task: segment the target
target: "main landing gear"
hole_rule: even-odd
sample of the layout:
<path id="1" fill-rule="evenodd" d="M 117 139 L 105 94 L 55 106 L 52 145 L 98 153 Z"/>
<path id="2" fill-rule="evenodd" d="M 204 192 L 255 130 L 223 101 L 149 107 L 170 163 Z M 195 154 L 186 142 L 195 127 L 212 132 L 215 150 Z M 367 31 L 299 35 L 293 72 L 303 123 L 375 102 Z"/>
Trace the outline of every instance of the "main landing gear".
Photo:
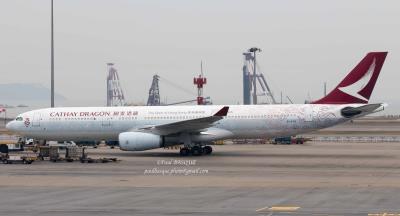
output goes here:
<path id="1" fill-rule="evenodd" d="M 191 154 L 191 155 L 195 156 L 208 155 L 212 153 L 212 147 L 210 146 L 203 146 L 205 147 L 198 146 L 194 146 L 190 148 L 186 147 L 184 147 L 180 149 L 180 155 L 183 156 L 187 156 Z"/>

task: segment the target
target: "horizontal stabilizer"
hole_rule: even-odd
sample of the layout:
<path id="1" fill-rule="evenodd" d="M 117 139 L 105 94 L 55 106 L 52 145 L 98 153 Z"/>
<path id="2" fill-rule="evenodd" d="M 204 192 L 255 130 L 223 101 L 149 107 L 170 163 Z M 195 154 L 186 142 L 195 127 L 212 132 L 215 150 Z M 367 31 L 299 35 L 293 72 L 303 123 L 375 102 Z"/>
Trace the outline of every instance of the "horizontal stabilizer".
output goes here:
<path id="1" fill-rule="evenodd" d="M 380 103 L 378 104 L 371 104 L 365 105 L 358 107 L 346 107 L 341 110 L 341 114 L 343 117 L 350 118 L 357 116 L 358 117 L 373 113 L 383 111 L 387 104 L 384 104 Z"/>

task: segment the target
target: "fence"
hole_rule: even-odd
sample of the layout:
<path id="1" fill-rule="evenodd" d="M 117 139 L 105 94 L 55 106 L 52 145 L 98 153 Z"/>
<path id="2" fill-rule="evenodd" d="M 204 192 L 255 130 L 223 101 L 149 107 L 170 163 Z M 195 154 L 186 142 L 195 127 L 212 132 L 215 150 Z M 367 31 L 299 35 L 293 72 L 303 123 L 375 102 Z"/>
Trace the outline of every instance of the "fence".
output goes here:
<path id="1" fill-rule="evenodd" d="M 383 142 L 387 142 L 400 143 L 400 136 L 318 136 L 314 137 L 311 137 L 312 141 L 319 142 L 346 142 L 363 143 L 374 142 L 372 143 Z"/>

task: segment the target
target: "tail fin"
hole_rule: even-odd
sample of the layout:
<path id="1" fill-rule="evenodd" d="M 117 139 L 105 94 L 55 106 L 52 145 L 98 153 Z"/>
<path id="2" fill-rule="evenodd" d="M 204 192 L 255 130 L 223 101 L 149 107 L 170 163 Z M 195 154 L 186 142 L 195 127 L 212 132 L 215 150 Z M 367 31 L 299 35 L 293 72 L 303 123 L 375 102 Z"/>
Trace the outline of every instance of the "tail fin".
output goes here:
<path id="1" fill-rule="evenodd" d="M 387 52 L 371 52 L 366 55 L 356 67 L 343 79 L 337 87 L 324 97 L 311 103 L 315 104 L 338 104 L 361 103 L 368 103 L 370 97 L 384 62 L 387 54 Z"/>

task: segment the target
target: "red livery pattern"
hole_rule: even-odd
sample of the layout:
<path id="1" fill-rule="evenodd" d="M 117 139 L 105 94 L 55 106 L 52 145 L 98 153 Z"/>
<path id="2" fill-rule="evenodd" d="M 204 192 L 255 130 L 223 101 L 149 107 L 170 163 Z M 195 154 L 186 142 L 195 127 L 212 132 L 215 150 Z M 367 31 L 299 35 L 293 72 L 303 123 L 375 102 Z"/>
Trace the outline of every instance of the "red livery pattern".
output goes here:
<path id="1" fill-rule="evenodd" d="M 371 52 L 366 55 L 354 69 L 341 81 L 337 87 L 324 97 L 311 103 L 315 104 L 339 104 L 362 103 L 367 104 L 371 95 L 380 72 L 388 52 Z"/>

